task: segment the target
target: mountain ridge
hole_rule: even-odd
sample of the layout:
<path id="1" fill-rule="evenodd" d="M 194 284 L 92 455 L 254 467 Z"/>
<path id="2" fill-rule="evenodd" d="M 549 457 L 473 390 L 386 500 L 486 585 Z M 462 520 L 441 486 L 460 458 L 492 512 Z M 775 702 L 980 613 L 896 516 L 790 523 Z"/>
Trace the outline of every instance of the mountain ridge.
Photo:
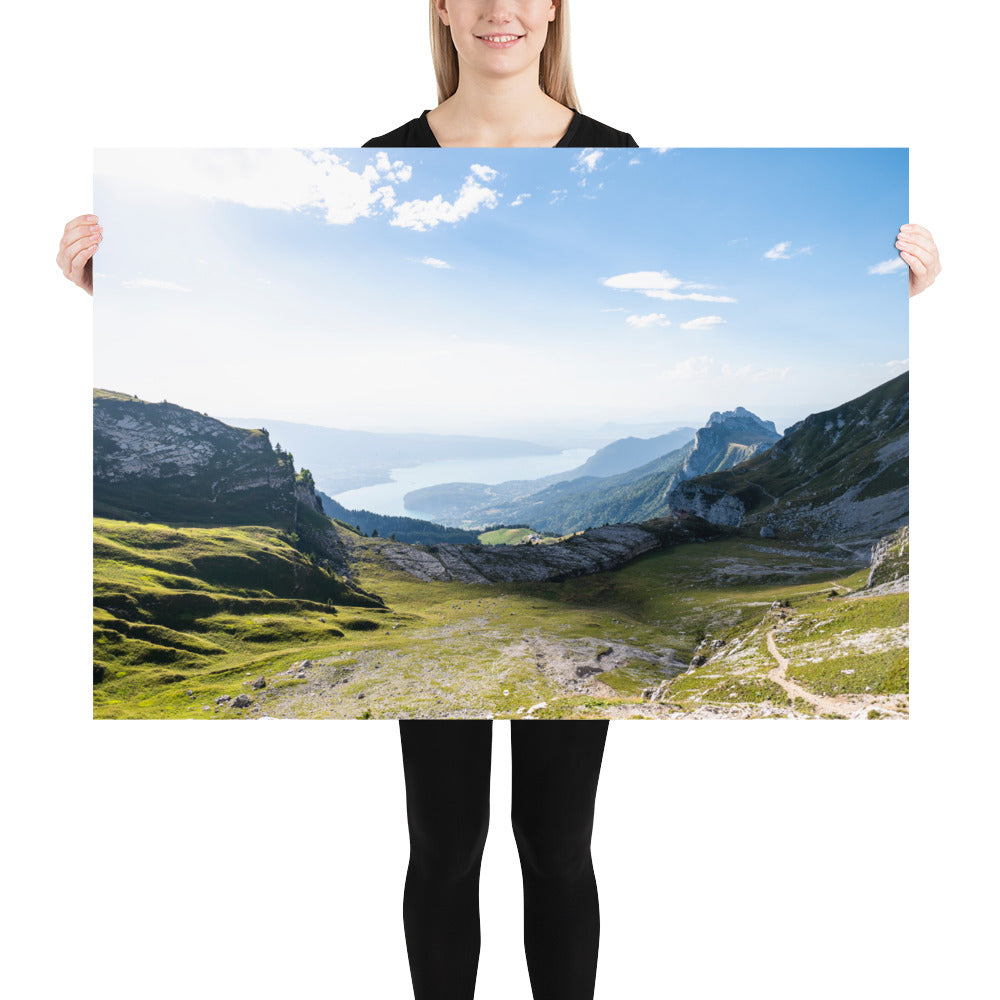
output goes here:
<path id="1" fill-rule="evenodd" d="M 727 470 L 709 472 L 679 484 L 669 495 L 669 508 L 676 512 L 690 512 L 716 524 L 758 530 L 763 537 L 799 536 L 820 539 L 876 538 L 891 533 L 908 521 L 908 371 L 836 407 L 810 415 L 789 427 L 779 442 L 765 452 Z"/>
<path id="2" fill-rule="evenodd" d="M 692 442 L 637 467 L 608 477 L 585 477 L 559 481 L 512 503 L 501 500 L 464 510 L 457 503 L 464 498 L 461 488 L 429 487 L 406 494 L 405 503 L 413 509 L 429 507 L 444 521 L 468 526 L 480 522 L 528 523 L 537 530 L 561 534 L 606 524 L 644 521 L 668 515 L 666 500 L 671 489 L 681 480 L 739 463 L 781 438 L 772 421 L 765 421 L 741 406 L 731 411 L 713 411 L 707 424 L 695 432 Z M 476 497 L 475 489 L 469 487 L 468 496 Z M 470 484 L 452 484 L 463 488 Z"/>

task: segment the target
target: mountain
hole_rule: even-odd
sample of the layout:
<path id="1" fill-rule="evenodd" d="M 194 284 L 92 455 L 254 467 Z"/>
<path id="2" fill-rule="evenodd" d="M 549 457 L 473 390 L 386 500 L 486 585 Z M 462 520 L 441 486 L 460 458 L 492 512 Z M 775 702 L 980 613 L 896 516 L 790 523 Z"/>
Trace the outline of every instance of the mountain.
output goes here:
<path id="1" fill-rule="evenodd" d="M 93 467 L 95 515 L 147 521 L 151 518 L 189 523 L 241 524 L 254 523 L 290 528 L 295 518 L 294 471 L 291 455 L 273 449 L 266 430 L 237 429 L 206 415 L 166 402 L 152 403 L 124 394 L 95 389 L 93 399 Z"/>
<path id="2" fill-rule="evenodd" d="M 626 473 L 677 449 L 690 442 L 696 433 L 693 429 L 685 427 L 648 439 L 630 437 L 617 440 L 599 450 L 580 466 L 570 470 L 531 480 L 515 480 L 494 484 L 455 482 L 439 484 L 414 490 L 406 494 L 404 502 L 408 508 L 450 523 L 485 524 L 501 518 L 509 523 L 510 517 L 506 511 L 517 502 L 551 488 L 550 498 L 567 492 L 576 493 L 595 485 L 596 480 Z"/>
<path id="3" fill-rule="evenodd" d="M 462 526 L 486 522 L 527 523 L 537 530 L 562 534 L 604 524 L 647 521 L 669 513 L 667 497 L 677 483 L 706 471 L 729 468 L 771 445 L 781 437 L 772 422 L 763 420 L 744 408 L 739 406 L 735 411 L 713 412 L 706 426 L 696 431 L 693 441 L 635 469 L 602 478 L 589 477 L 558 483 L 515 503 L 498 503 L 474 509 Z M 413 506 L 423 505 L 438 487 L 407 493 L 407 504 L 413 498 Z"/>
<path id="4" fill-rule="evenodd" d="M 695 428 L 684 427 L 650 438 L 628 437 L 616 440 L 600 449 L 583 464 L 570 472 L 562 474 L 562 479 L 579 478 L 587 476 L 606 477 L 627 472 L 683 447 L 695 437 Z"/>
<path id="5" fill-rule="evenodd" d="M 447 527 L 428 521 L 416 518 L 382 515 L 365 510 L 348 509 L 321 491 L 317 491 L 325 513 L 331 518 L 349 527 L 353 527 L 367 535 L 375 534 L 384 538 L 392 537 L 399 542 L 418 544 L 457 543 L 477 543 L 480 532 Z"/>
<path id="6" fill-rule="evenodd" d="M 340 429 L 268 419 L 227 418 L 227 423 L 237 427 L 266 427 L 274 439 L 299 457 L 300 461 L 312 470 L 318 486 L 327 493 L 334 494 L 369 485 L 390 482 L 389 469 L 448 459 L 472 459 L 557 454 L 561 449 L 513 439 L 471 436 L 412 433 L 387 433 Z"/>
<path id="7" fill-rule="evenodd" d="M 712 412 L 706 425 L 696 433 L 694 447 L 686 459 L 681 471 L 681 478 L 685 479 L 731 467 L 745 461 L 757 453 L 768 448 L 781 437 L 773 422 L 763 420 L 742 406 L 738 406 L 734 411 Z"/>
<path id="8" fill-rule="evenodd" d="M 669 497 L 670 510 L 698 514 L 710 522 L 758 530 L 763 537 L 810 537 L 814 539 L 874 539 L 893 531 L 908 521 L 908 371 L 837 408 L 810 415 L 787 429 L 781 440 L 766 452 L 725 471 L 711 471 L 675 486 Z"/>
<path id="9" fill-rule="evenodd" d="M 291 453 L 272 447 L 267 430 L 235 428 L 209 416 L 167 402 L 151 403 L 125 394 L 95 389 L 93 399 L 93 487 L 95 516 L 137 522 L 160 522 L 192 526 L 256 525 L 273 527 L 297 535 L 299 549 L 318 558 L 331 572 L 350 573 L 342 543 L 316 495 L 311 473 L 305 469 L 296 474 Z"/>

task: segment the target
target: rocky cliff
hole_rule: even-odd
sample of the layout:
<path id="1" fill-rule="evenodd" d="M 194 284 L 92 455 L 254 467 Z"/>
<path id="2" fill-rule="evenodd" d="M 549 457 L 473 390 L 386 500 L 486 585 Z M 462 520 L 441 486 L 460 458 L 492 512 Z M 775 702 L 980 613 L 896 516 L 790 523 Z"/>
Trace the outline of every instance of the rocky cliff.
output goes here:
<path id="1" fill-rule="evenodd" d="M 662 519 L 639 524 L 621 524 L 592 529 L 553 544 L 498 546 L 443 544 L 431 546 L 406 545 L 389 541 L 365 540 L 364 545 L 397 568 L 420 579 L 482 583 L 524 581 L 555 581 L 615 569 L 646 552 L 684 542 L 718 537 L 726 532 L 691 518 L 682 524 L 672 519 Z M 348 545 L 358 546 L 360 542 L 348 540 Z"/>
<path id="2" fill-rule="evenodd" d="M 836 408 L 811 415 L 786 430 L 785 435 L 769 449 L 728 470 L 701 475 L 676 486 L 668 498 L 673 512 L 692 513 L 718 524 L 758 531 L 763 537 L 807 537 L 830 540 L 875 539 L 898 528 L 908 521 L 908 372 Z"/>
<path id="3" fill-rule="evenodd" d="M 909 526 L 904 526 L 891 534 L 880 538 L 872 548 L 871 563 L 866 588 L 885 588 L 890 586 L 896 589 L 908 589 L 909 579 L 908 555 L 909 551 Z"/>
<path id="4" fill-rule="evenodd" d="M 93 476 L 95 516 L 137 521 L 158 521 L 181 525 L 262 525 L 276 527 L 297 534 L 302 550 L 318 556 L 333 572 L 347 572 L 346 552 L 323 509 L 308 470 L 296 476 L 292 455 L 272 446 L 267 431 L 235 428 L 211 417 L 168 402 L 152 403 L 120 393 L 95 389 L 93 403 Z"/>
<path id="5" fill-rule="evenodd" d="M 680 479 L 687 479 L 732 467 L 771 447 L 781 436 L 772 421 L 766 421 L 739 405 L 734 411 L 712 412 L 706 425 L 696 432 L 693 449 L 685 460 L 680 473 Z"/>

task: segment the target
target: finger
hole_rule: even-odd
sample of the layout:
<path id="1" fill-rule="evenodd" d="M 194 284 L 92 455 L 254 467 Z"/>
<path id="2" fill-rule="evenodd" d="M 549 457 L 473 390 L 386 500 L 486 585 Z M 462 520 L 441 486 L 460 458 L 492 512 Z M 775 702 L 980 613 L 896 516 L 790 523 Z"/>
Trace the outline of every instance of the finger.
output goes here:
<path id="1" fill-rule="evenodd" d="M 920 235 L 932 241 L 933 243 L 933 237 L 929 230 L 922 226 L 916 224 L 908 223 L 900 227 L 901 230 L 915 235 Z"/>
<path id="2" fill-rule="evenodd" d="M 896 244 L 900 249 L 901 253 L 904 251 L 920 260 L 926 268 L 930 268 L 933 262 L 935 255 L 933 252 L 921 247 L 909 246 L 902 244 Z"/>
<path id="3" fill-rule="evenodd" d="M 83 260 L 84 262 L 95 253 L 99 243 L 88 240 L 78 241 L 72 247 L 67 249 L 61 256 L 61 267 L 64 273 L 67 277 L 71 277 L 73 270 L 77 260 L 82 253 L 87 255 Z"/>
<path id="4" fill-rule="evenodd" d="M 87 263 L 93 256 L 96 250 L 96 246 L 82 248 L 72 259 L 67 276 L 79 284 L 78 278 L 82 275 L 84 268 Z"/>
<path id="5" fill-rule="evenodd" d="M 103 231 L 103 227 L 97 224 L 88 224 L 71 227 L 67 226 L 59 245 L 63 247 L 68 247 L 76 241 L 82 238 L 93 235 L 100 235 Z"/>
<path id="6" fill-rule="evenodd" d="M 933 241 L 921 235 L 912 234 L 907 232 L 901 232 L 897 239 L 897 248 L 904 248 L 909 249 L 913 247 L 919 247 L 930 253 L 936 253 L 936 247 Z"/>
<path id="7" fill-rule="evenodd" d="M 88 214 L 78 216 L 68 222 L 65 227 L 65 231 L 69 231 L 73 227 L 81 225 L 86 225 L 95 224 L 99 221 L 97 216 L 92 214 Z"/>
<path id="8" fill-rule="evenodd" d="M 60 265 L 64 271 L 64 273 L 68 273 L 68 270 L 77 254 L 81 251 L 88 248 L 96 249 L 102 238 L 99 234 L 86 236 L 74 241 L 66 246 L 57 257 L 57 261 L 61 261 Z"/>
<path id="9" fill-rule="evenodd" d="M 901 256 L 909 266 L 915 277 L 922 279 L 926 277 L 927 272 L 927 268 L 919 258 L 914 255 L 901 250 Z"/>

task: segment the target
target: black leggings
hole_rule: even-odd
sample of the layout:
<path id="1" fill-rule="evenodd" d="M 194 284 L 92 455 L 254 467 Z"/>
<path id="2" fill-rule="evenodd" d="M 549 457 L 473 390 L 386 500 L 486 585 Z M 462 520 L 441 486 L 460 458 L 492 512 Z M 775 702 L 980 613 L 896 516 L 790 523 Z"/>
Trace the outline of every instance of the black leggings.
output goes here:
<path id="1" fill-rule="evenodd" d="M 595 798 L 608 725 L 607 721 L 514 720 L 511 724 L 512 770 L 512 820 L 523 876 L 525 949 L 534 1000 L 588 1000 L 593 997 L 599 934 L 598 897 L 590 850 Z M 403 899 L 403 918 L 415 1000 L 473 1000 L 480 947 L 479 872 L 488 828 L 492 722 L 488 720 L 400 720 L 411 852 Z"/>

